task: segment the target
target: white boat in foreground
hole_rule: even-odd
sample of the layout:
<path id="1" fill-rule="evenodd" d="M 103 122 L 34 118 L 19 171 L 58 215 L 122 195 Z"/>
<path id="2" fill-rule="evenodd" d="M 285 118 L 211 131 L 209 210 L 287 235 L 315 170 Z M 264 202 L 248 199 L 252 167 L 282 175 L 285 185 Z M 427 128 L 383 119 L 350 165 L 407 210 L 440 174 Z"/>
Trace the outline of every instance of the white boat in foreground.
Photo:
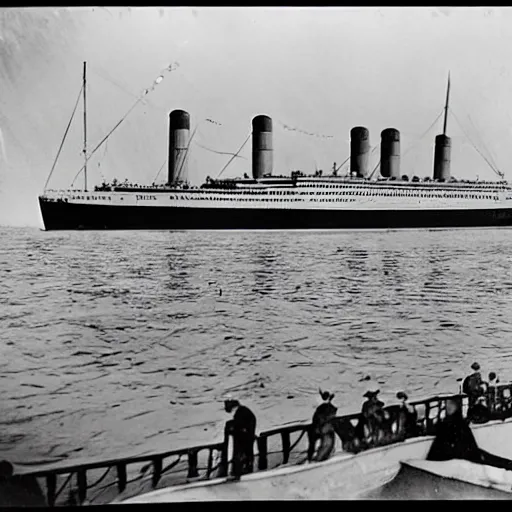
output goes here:
<path id="1" fill-rule="evenodd" d="M 433 440 L 433 436 L 425 436 L 371 449 L 355 454 L 341 453 L 326 461 L 299 465 L 285 465 L 278 468 L 243 476 L 239 481 L 229 481 L 225 478 L 165 488 L 127 499 L 118 499 L 112 503 L 146 503 L 200 501 L 251 500 L 318 500 L 341 499 L 386 499 L 392 497 L 406 499 L 405 489 L 410 488 L 411 499 L 418 498 L 414 493 L 414 487 L 419 481 L 417 473 L 435 475 L 435 479 L 457 478 L 470 487 L 477 487 L 472 494 L 459 485 L 453 492 L 458 499 L 478 498 L 482 491 L 478 486 L 496 479 L 491 487 L 494 493 L 501 492 L 508 483 L 500 483 L 504 473 L 512 485 L 512 472 L 470 463 L 466 461 L 433 462 L 425 460 Z M 506 448 L 498 453 L 503 456 L 511 459 L 512 420 L 507 420 L 472 426 L 472 430 L 481 449 L 496 453 L 497 445 Z M 423 499 L 439 498 L 434 491 L 427 497 L 425 491 Z M 395 477 L 400 477 L 399 486 L 393 487 Z M 467 476 L 469 463 L 472 467 L 472 477 Z M 392 495 L 397 489 L 402 489 L 397 497 Z M 509 500 L 512 495 L 507 494 Z"/>
<path id="2" fill-rule="evenodd" d="M 411 460 L 403 462 L 400 471 L 396 478 L 380 490 L 378 494 L 378 499 L 439 500 L 466 499 L 493 500 L 512 500 L 512 471 L 458 459 L 453 459 L 446 461 Z"/>

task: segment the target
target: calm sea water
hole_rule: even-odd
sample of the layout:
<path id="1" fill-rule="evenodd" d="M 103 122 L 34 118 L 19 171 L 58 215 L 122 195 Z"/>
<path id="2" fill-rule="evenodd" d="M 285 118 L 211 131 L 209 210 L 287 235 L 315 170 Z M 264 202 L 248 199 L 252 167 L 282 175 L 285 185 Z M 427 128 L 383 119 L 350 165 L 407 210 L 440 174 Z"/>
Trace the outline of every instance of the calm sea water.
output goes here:
<path id="1" fill-rule="evenodd" d="M 219 440 L 226 417 L 221 402 L 224 392 L 234 394 L 255 411 L 261 429 L 311 417 L 320 386 L 336 393 L 335 402 L 341 412 L 356 412 L 367 389 L 380 388 L 384 401 L 392 402 L 396 392 L 404 388 L 412 399 L 458 389 L 456 379 L 465 374 L 473 361 L 478 359 L 485 373 L 495 369 L 504 381 L 512 378 L 512 229 L 385 232 L 215 232 L 181 233 L 159 232 L 90 232 L 48 233 L 33 229 L 0 229 L 0 391 L 1 395 L 0 456 L 15 461 L 33 461 L 56 457 L 68 458 L 127 455 Z"/>

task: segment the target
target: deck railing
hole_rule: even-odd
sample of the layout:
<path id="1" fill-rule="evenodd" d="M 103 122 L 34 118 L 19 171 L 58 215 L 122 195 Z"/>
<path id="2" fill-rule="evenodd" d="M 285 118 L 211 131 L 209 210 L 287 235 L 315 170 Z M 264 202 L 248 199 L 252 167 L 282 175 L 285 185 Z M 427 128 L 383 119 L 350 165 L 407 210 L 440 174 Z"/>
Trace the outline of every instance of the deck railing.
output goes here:
<path id="1" fill-rule="evenodd" d="M 222 442 L 139 456 L 96 461 L 80 464 L 61 464 L 57 467 L 24 472 L 17 477 L 25 488 L 32 487 L 36 478 L 39 485 L 41 499 L 49 506 L 108 503 L 117 497 L 127 498 L 157 488 L 228 475 L 231 462 L 228 455 L 229 439 L 226 435 Z M 385 407 L 387 419 L 377 431 L 360 439 L 357 447 L 352 443 L 355 429 L 360 419 L 360 413 L 337 417 L 346 427 L 346 436 L 337 441 L 343 451 L 355 452 L 402 441 L 409 437 L 434 435 L 437 423 L 446 415 L 446 400 L 451 399 L 459 400 L 463 408 L 463 414 L 467 414 L 468 396 L 457 394 L 437 396 L 409 403 L 417 413 L 417 424 L 414 434 L 405 431 L 401 421 L 400 408 L 396 405 Z M 262 471 L 286 464 L 305 462 L 308 453 L 310 424 L 303 422 L 261 432 L 256 439 L 255 471 Z M 499 386 L 488 392 L 487 397 L 492 419 L 505 419 L 512 416 L 512 384 Z"/>

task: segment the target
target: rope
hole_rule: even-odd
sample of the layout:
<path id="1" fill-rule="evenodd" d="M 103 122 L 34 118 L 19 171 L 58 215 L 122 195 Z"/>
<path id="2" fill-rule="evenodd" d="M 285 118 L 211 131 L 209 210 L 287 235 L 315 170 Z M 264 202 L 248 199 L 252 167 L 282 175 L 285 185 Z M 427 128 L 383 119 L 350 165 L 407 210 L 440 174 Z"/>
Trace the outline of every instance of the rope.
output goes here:
<path id="1" fill-rule="evenodd" d="M 297 440 L 290 446 L 289 452 L 291 453 L 293 449 L 297 446 L 307 432 L 307 429 L 304 429 L 301 433 Z"/>
<path id="2" fill-rule="evenodd" d="M 156 181 L 160 173 L 164 167 L 167 162 L 167 159 L 166 159 L 160 168 L 158 172 L 153 181 L 153 183 L 156 183 Z"/>
<path id="3" fill-rule="evenodd" d="M 92 484 L 91 484 L 87 486 L 87 490 L 91 489 L 95 487 L 101 483 L 106 477 L 108 475 L 112 468 L 112 466 L 110 466 L 98 480 Z"/>
<path id="4" fill-rule="evenodd" d="M 439 119 L 443 115 L 444 109 L 443 109 L 435 119 L 433 122 L 425 132 L 407 149 L 402 156 L 403 157 L 412 150 L 415 145 L 428 134 L 428 133 L 433 127 Z"/>
<path id="5" fill-rule="evenodd" d="M 67 486 L 71 479 L 74 474 L 75 473 L 70 473 L 60 488 L 56 493 L 55 496 L 55 502 L 61 494 L 65 487 Z"/>
<path id="6" fill-rule="evenodd" d="M 302 134 L 319 138 L 334 138 L 334 136 L 330 135 L 326 135 L 314 132 L 307 132 L 303 130 L 296 128 L 291 127 L 282 122 L 282 121 L 278 120 L 278 122 L 285 130 L 290 131 L 294 131 Z"/>
<path id="7" fill-rule="evenodd" d="M 483 140 L 480 136 L 477 129 L 470 116 L 468 114 L 468 117 L 473 127 L 474 127 L 478 137 L 485 150 L 487 151 L 488 156 L 492 163 L 495 169 L 498 169 L 498 166 L 495 161 L 490 151 L 486 146 Z"/>
<path id="8" fill-rule="evenodd" d="M 161 472 L 162 475 L 167 472 L 171 469 L 178 465 L 181 461 L 182 457 L 182 455 L 179 455 L 177 459 L 165 467 Z"/>
<path id="9" fill-rule="evenodd" d="M 369 179 L 373 179 L 372 178 L 377 169 L 380 165 L 381 161 L 379 159 L 379 161 L 373 170 L 369 177 Z"/>
<path id="10" fill-rule="evenodd" d="M 338 172 L 344 164 L 348 162 L 350 158 L 350 154 L 339 167 L 338 165 L 338 167 L 335 172 Z"/>
<path id="11" fill-rule="evenodd" d="M 251 136 L 251 132 L 247 137 L 242 145 L 239 149 L 231 158 L 220 172 L 217 177 L 217 180 L 220 176 L 230 164 L 238 155 L 250 138 Z"/>
<path id="12" fill-rule="evenodd" d="M 155 80 L 152 85 L 149 89 L 145 89 L 141 95 L 134 104 L 128 111 L 121 119 L 110 131 L 101 141 L 88 156 L 87 160 L 89 160 L 110 136 L 121 124 L 135 108 L 142 100 L 143 102 L 144 97 L 154 90 L 159 83 L 163 80 L 163 72 L 168 71 L 170 72 L 173 71 L 172 65 L 171 65 L 163 71 Z M 71 187 L 77 178 L 84 169 L 86 164 L 85 163 L 78 172 L 73 180 Z"/>
<path id="13" fill-rule="evenodd" d="M 46 188 L 55 168 L 57 161 L 59 157 L 67 135 L 80 100 L 83 89 L 83 85 L 82 85 L 75 105 L 70 119 L 66 129 L 58 151 L 53 164 L 51 170 L 47 179 L 44 186 L 44 191 Z"/>
<path id="14" fill-rule="evenodd" d="M 211 152 L 222 155 L 229 155 L 234 156 L 240 158 L 246 159 L 248 158 L 235 154 L 237 153 L 225 152 L 217 151 L 206 147 L 197 142 L 195 142 L 195 144 L 203 149 L 204 149 Z"/>
<path id="15" fill-rule="evenodd" d="M 99 68 L 91 67 L 93 72 L 104 80 L 109 82 L 116 87 L 131 97 L 136 99 L 137 95 L 131 92 L 126 88 L 110 77 L 110 75 L 104 70 L 100 70 Z M 163 108 L 155 105 L 147 99 L 143 101 L 149 106 L 155 109 L 164 110 Z"/>
<path id="16" fill-rule="evenodd" d="M 452 110 L 451 112 L 462 131 L 474 148 L 486 162 L 489 166 L 499 177 L 503 179 L 504 177 L 503 173 L 493 167 L 493 166 L 473 142 L 470 137 L 466 133 L 458 119 L 458 118 Z"/>

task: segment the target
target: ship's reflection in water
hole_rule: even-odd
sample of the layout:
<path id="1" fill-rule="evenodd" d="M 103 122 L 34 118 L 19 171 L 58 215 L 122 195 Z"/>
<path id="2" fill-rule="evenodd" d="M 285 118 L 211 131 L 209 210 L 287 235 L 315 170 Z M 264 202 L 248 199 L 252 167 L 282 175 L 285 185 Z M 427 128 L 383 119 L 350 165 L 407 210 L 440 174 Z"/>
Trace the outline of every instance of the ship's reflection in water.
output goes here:
<path id="1" fill-rule="evenodd" d="M 165 281 L 165 287 L 172 291 L 180 291 L 186 294 L 190 289 L 190 273 L 193 266 L 191 259 L 191 255 L 187 252 L 186 247 L 181 246 L 168 248 L 166 257 L 168 269 L 168 277 Z"/>
<path id="2" fill-rule="evenodd" d="M 0 455 L 11 459 L 22 452 L 25 459 L 53 456 L 111 456 L 216 440 L 226 418 L 219 404 L 220 396 L 229 390 L 253 406 L 261 428 L 311 416 L 319 385 L 335 392 L 340 412 L 351 412 L 360 408 L 361 398 L 368 387 L 379 387 L 384 401 L 393 401 L 396 390 L 407 389 L 410 398 L 458 389 L 456 380 L 474 360 L 504 376 L 510 373 L 512 320 L 510 309 L 512 239 L 508 230 L 369 232 L 194 232 L 186 233 L 156 232 L 46 233 L 23 230 L 7 230 L 0 233 L 8 259 L 0 260 L 0 287 L 7 292 L 0 320 L 0 356 L 3 416 Z"/>
<path id="3" fill-rule="evenodd" d="M 252 288 L 252 292 L 262 295 L 268 295 L 272 293 L 279 284 L 283 281 L 279 265 L 279 257 L 277 251 L 269 240 L 267 243 L 250 245 L 249 249 L 253 257 L 249 260 L 252 268 L 252 274 L 254 278 L 254 284 Z"/>

